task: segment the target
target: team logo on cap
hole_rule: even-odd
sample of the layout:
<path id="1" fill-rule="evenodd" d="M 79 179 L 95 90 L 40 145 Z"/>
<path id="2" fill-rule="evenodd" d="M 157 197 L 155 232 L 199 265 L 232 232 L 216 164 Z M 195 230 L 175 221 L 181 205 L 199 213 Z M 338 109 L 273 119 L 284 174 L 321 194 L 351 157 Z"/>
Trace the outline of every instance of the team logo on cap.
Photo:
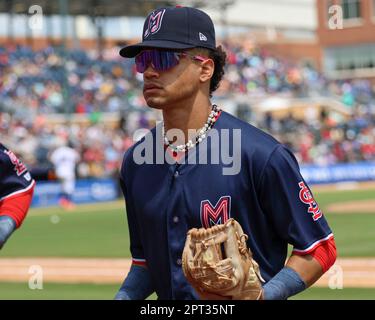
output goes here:
<path id="1" fill-rule="evenodd" d="M 154 34 L 158 32 L 160 30 L 162 22 L 163 17 L 166 10 L 164 9 L 160 11 L 155 11 L 150 14 L 148 22 L 148 26 L 144 33 L 144 38 L 147 38 L 150 34 Z"/>
<path id="2" fill-rule="evenodd" d="M 230 217 L 231 196 L 222 196 L 218 201 L 214 207 L 209 200 L 202 200 L 201 205 L 200 211 L 202 226 L 205 228 L 209 228 L 217 224 L 224 224 Z"/>
<path id="3" fill-rule="evenodd" d="M 314 199 L 309 189 L 302 180 L 299 184 L 300 189 L 299 196 L 300 199 L 303 203 L 308 205 L 308 212 L 313 215 L 312 216 L 314 221 L 316 221 L 322 217 L 322 213 L 317 203 Z"/>

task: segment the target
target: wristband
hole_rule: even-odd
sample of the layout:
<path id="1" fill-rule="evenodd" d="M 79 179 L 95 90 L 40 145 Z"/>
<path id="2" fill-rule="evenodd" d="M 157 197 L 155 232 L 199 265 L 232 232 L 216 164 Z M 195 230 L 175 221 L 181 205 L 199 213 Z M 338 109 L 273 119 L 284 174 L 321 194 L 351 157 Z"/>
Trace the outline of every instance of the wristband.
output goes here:
<path id="1" fill-rule="evenodd" d="M 264 292 L 264 300 L 285 300 L 290 297 L 306 289 L 306 285 L 297 272 L 292 269 L 288 267 L 285 267 L 268 282 L 263 286 Z"/>
<path id="2" fill-rule="evenodd" d="M 144 267 L 139 266 L 132 264 L 129 272 L 120 289 L 116 295 L 114 300 L 143 300 L 147 298 L 154 290 L 152 286 L 152 281 L 148 269 Z"/>

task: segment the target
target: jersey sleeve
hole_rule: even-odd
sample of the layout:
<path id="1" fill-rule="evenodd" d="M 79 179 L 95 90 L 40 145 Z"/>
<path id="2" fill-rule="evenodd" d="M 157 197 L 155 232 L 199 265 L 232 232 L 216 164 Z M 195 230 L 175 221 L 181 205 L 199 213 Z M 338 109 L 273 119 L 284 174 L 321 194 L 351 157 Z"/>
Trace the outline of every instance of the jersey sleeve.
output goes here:
<path id="1" fill-rule="evenodd" d="M 16 196 L 26 192 L 32 189 L 35 183 L 31 176 L 26 167 L 17 157 L 14 153 L 6 148 L 0 144 L 0 202 L 10 197 Z"/>
<path id="2" fill-rule="evenodd" d="M 139 230 L 138 223 L 132 204 L 131 197 L 130 197 L 126 186 L 125 167 L 125 162 L 124 160 L 121 170 L 120 185 L 125 198 L 126 210 L 128 225 L 130 240 L 130 249 L 132 257 L 132 263 L 136 265 L 146 266 L 146 260 L 144 254 L 143 248 L 139 234 Z"/>
<path id="3" fill-rule="evenodd" d="M 276 233 L 279 237 L 293 246 L 293 253 L 306 254 L 312 251 L 318 246 L 333 237 L 332 232 L 310 189 L 301 175 L 297 161 L 291 151 L 280 144 L 273 152 L 266 163 L 264 167 L 259 185 L 260 202 L 265 213 L 271 222 Z"/>
<path id="4" fill-rule="evenodd" d="M 35 185 L 35 182 L 32 186 L 32 188 L 26 191 L 4 199 L 4 200 L 0 201 L 0 216 L 4 216 L 3 215 L 11 217 L 15 221 L 17 229 L 21 226 L 27 214 L 31 204 Z"/>
<path id="5" fill-rule="evenodd" d="M 35 183 L 25 165 L 18 159 L 16 155 L 1 144 L 0 145 L 0 215 L 6 215 L 12 218 L 16 223 L 17 228 L 20 227 L 25 218 L 31 204 Z"/>

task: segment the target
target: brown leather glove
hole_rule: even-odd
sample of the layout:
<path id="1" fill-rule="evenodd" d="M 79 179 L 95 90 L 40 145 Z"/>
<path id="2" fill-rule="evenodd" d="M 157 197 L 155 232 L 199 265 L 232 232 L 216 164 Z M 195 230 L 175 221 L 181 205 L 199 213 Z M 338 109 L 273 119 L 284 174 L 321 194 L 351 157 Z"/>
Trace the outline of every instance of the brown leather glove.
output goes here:
<path id="1" fill-rule="evenodd" d="M 233 219 L 229 219 L 225 224 L 217 225 L 208 229 L 203 228 L 197 229 L 195 228 L 188 231 L 182 258 L 182 263 L 183 271 L 188 281 L 194 288 L 202 299 L 222 299 L 245 300 L 258 300 L 263 298 L 262 282 L 264 282 L 260 274 L 258 265 L 252 257 L 251 251 L 247 248 L 246 241 L 248 237 L 243 231 L 239 223 Z"/>

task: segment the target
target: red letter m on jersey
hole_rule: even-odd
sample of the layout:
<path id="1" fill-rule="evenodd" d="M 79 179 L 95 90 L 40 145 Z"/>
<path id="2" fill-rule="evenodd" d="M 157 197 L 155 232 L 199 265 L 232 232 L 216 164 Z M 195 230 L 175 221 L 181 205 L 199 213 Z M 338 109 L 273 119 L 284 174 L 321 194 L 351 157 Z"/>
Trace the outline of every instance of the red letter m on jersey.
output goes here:
<path id="1" fill-rule="evenodd" d="M 209 200 L 205 200 L 201 202 L 201 206 L 200 211 L 202 226 L 205 228 L 209 228 L 217 224 L 223 224 L 230 218 L 230 214 L 231 196 L 222 196 L 214 207 Z"/>

